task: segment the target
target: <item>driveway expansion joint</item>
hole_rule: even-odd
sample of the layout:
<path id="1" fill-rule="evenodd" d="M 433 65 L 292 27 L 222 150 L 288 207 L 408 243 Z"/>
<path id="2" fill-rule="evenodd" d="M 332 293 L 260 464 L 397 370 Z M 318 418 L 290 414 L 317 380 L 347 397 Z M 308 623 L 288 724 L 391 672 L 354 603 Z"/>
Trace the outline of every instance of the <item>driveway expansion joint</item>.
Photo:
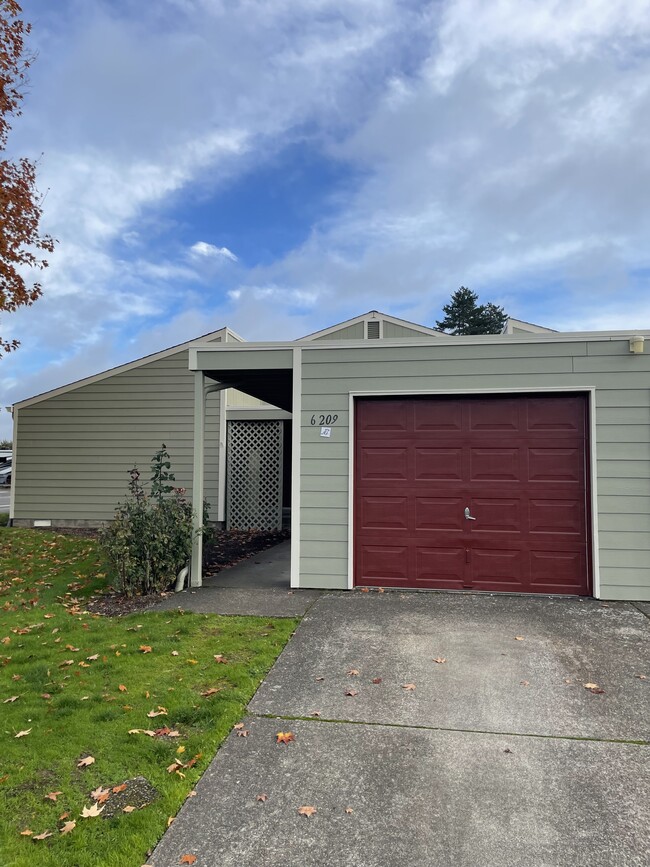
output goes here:
<path id="1" fill-rule="evenodd" d="M 277 714 L 261 714 L 252 712 L 248 709 L 247 716 L 252 718 L 321 723 L 328 723 L 412 730 L 435 731 L 463 734 L 477 734 L 500 737 L 532 738 L 545 740 L 574 741 L 627 745 L 646 747 L 650 746 L 650 741 L 635 739 L 604 738 L 575 735 L 554 735 L 537 733 L 453 728 L 440 726 L 415 725 L 359 720 L 354 720 L 308 716 Z"/>

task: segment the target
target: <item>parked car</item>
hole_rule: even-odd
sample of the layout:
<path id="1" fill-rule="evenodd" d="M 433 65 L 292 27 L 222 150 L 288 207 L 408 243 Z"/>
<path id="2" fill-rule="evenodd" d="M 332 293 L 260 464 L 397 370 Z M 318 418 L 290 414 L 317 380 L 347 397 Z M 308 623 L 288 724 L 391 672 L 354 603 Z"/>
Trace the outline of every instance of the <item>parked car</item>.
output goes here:
<path id="1" fill-rule="evenodd" d="M 6 486 L 11 484 L 12 470 L 11 464 L 10 464 L 0 468 L 0 485 Z"/>

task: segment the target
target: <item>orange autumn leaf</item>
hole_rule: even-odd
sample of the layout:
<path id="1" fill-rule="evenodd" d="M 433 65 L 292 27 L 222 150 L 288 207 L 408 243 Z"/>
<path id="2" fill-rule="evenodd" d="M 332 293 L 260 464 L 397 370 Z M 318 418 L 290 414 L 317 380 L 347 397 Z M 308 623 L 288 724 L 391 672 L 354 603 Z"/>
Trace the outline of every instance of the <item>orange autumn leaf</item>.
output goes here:
<path id="1" fill-rule="evenodd" d="M 316 808 L 312 806 L 307 805 L 299 807 L 297 812 L 301 815 L 308 817 L 308 818 L 312 816 L 317 812 Z"/>
<path id="2" fill-rule="evenodd" d="M 276 736 L 276 743 L 279 744 L 283 743 L 284 744 L 288 744 L 293 741 L 295 741 L 295 735 L 291 732 L 278 732 Z"/>
<path id="3" fill-rule="evenodd" d="M 152 651 L 152 647 L 148 645 L 141 645 L 138 649 L 144 653 L 151 653 Z"/>
<path id="4" fill-rule="evenodd" d="M 179 864 L 183 864 L 192 865 L 196 862 L 197 858 L 195 855 L 189 854 L 185 854 L 181 856 Z"/>

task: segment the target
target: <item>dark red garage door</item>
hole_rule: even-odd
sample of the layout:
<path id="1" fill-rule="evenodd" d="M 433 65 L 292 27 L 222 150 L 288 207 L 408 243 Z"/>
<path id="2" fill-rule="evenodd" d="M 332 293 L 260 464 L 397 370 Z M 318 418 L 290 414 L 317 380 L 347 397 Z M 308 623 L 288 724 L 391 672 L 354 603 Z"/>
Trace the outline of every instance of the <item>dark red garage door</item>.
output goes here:
<path id="1" fill-rule="evenodd" d="M 589 560 L 587 506 L 587 408 L 584 394 L 556 395 L 498 396 L 458 398 L 361 399 L 356 402 L 355 510 L 355 585 L 578 594 L 589 594 Z"/>

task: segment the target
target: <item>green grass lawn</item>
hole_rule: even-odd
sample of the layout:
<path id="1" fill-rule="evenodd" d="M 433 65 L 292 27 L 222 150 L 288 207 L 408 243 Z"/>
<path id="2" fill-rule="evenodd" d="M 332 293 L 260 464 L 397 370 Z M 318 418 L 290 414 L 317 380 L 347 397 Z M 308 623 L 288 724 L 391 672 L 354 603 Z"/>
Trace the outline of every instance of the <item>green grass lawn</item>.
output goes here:
<path id="1" fill-rule="evenodd" d="M 149 612 L 112 619 L 84 614 L 84 600 L 108 581 L 93 540 L 36 531 L 2 528 L 0 536 L 0 867 L 84 867 L 113 865 L 140 867 L 190 792 L 297 625 L 297 620 Z M 82 809 L 92 807 L 98 787 L 110 790 L 101 815 L 82 819 Z M 137 776 L 145 778 L 158 794 L 142 790 L 141 784 L 128 783 L 125 791 L 111 791 Z M 88 755 L 95 760 L 85 768 L 77 765 Z M 46 831 L 53 835 L 41 840 L 33 839 Z M 158 734 L 128 733 L 136 728 Z M 66 833 L 61 832 L 69 822 L 77 823 Z M 137 808 L 123 813 L 124 806 Z"/>

